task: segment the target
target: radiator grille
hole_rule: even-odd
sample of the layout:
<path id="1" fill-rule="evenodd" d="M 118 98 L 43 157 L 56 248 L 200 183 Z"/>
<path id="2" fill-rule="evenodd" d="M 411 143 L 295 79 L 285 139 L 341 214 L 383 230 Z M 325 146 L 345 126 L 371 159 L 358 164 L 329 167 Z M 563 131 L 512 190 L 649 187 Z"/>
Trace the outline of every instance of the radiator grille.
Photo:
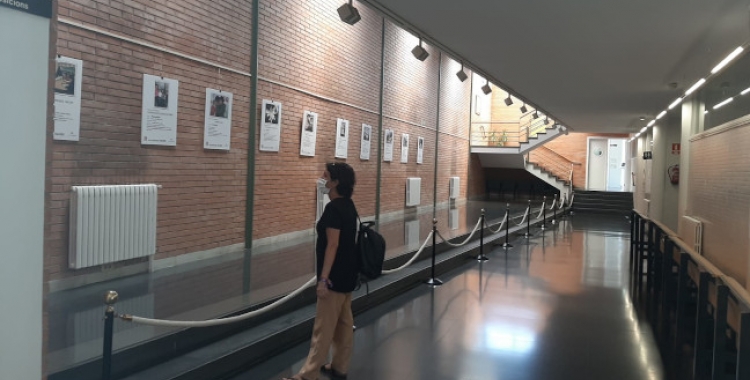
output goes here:
<path id="1" fill-rule="evenodd" d="M 71 197 L 69 245 L 69 267 L 75 269 L 79 269 L 152 255 L 156 252 L 156 227 L 157 185 L 148 184 L 144 185 L 82 186 L 73 186 Z"/>

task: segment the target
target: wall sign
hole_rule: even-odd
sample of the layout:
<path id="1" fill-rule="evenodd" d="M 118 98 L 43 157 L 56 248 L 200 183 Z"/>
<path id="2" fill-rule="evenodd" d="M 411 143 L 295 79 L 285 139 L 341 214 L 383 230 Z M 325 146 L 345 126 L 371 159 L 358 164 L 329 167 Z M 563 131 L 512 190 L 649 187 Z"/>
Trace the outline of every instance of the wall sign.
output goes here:
<path id="1" fill-rule="evenodd" d="M 671 149 L 672 155 L 680 155 L 681 148 L 681 144 L 679 143 L 672 143 L 671 145 Z"/>
<path id="2" fill-rule="evenodd" d="M 56 61 L 54 92 L 54 111 L 55 109 L 53 140 L 79 141 L 80 128 L 81 96 L 82 75 L 83 61 L 76 59 L 64 57 L 58 57 Z"/>
<path id="3" fill-rule="evenodd" d="M 34 15 L 50 18 L 52 13 L 52 1 L 48 0 L 0 0 L 0 7 L 6 7 Z"/>
<path id="4" fill-rule="evenodd" d="M 644 151 L 643 154 L 643 159 L 646 160 L 651 160 L 652 158 L 652 152 L 650 151 Z"/>

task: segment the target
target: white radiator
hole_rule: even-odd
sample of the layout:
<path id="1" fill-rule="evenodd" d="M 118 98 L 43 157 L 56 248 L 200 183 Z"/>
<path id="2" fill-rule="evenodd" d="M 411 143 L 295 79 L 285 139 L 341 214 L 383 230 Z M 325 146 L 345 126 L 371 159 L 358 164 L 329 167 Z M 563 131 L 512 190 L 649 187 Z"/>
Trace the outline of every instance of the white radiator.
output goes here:
<path id="1" fill-rule="evenodd" d="M 684 230 L 685 236 L 682 238 L 685 242 L 692 245 L 695 251 L 702 255 L 702 234 L 703 230 L 701 221 L 693 217 L 687 216 L 683 216 L 682 218 L 684 225 L 683 232 Z"/>
<path id="2" fill-rule="evenodd" d="M 459 197 L 460 183 L 460 178 L 458 177 L 450 177 L 449 186 L 449 198 L 454 200 L 458 198 Z"/>
<path id="3" fill-rule="evenodd" d="M 420 219 L 408 221 L 404 221 L 405 235 L 405 246 L 410 249 L 418 248 L 421 244 L 420 237 Z"/>
<path id="4" fill-rule="evenodd" d="M 71 195 L 69 239 L 69 266 L 74 269 L 78 269 L 153 255 L 156 250 L 156 232 L 157 184 L 141 185 L 73 186 Z"/>
<path id="5" fill-rule="evenodd" d="M 406 183 L 406 206 L 417 206 L 420 204 L 421 186 L 421 177 L 408 177 Z"/>

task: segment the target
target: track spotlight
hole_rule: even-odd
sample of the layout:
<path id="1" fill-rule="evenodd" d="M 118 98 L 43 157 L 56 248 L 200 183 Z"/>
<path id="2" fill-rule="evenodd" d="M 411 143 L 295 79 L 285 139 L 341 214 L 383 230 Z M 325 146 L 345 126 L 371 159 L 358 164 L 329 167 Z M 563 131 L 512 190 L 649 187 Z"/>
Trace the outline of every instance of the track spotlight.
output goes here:
<path id="1" fill-rule="evenodd" d="M 338 8 L 338 12 L 341 20 L 351 25 L 353 25 L 362 19 L 357 9 L 352 4 L 354 0 L 350 0 L 348 4 L 345 4 Z"/>
<path id="2" fill-rule="evenodd" d="M 533 118 L 536 119 L 540 118 L 539 117 L 538 111 L 535 110 L 533 114 Z"/>
<path id="3" fill-rule="evenodd" d="M 510 93 L 508 93 L 508 96 L 505 100 L 506 107 L 507 106 L 511 106 L 513 103 L 513 99 L 512 101 Z"/>
<path id="4" fill-rule="evenodd" d="M 520 111 L 525 114 L 528 110 L 525 104 L 525 103 L 520 107 Z"/>
<path id="5" fill-rule="evenodd" d="M 414 57 L 421 61 L 425 61 L 429 54 L 422 46 L 422 40 L 420 37 L 419 41 L 419 45 L 412 49 L 412 53 Z"/>
<path id="6" fill-rule="evenodd" d="M 549 118 L 547 117 L 545 117 L 544 124 L 547 125 L 550 123 Z"/>
<path id="7" fill-rule="evenodd" d="M 456 75 L 461 82 L 464 82 L 468 77 L 464 70 L 463 64 L 461 64 L 461 70 L 456 73 Z"/>
<path id="8" fill-rule="evenodd" d="M 489 95 L 492 91 L 488 80 L 487 83 L 481 87 L 481 89 L 485 95 Z"/>

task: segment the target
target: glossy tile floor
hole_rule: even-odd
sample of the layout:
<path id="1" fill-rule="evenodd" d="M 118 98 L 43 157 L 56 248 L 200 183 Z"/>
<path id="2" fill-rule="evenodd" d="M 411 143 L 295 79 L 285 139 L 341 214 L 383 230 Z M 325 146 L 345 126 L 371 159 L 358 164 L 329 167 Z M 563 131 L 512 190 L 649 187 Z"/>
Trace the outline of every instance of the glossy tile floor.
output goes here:
<path id="1" fill-rule="evenodd" d="M 450 379 L 470 380 L 505 379 L 613 379 L 654 380 L 663 378 L 662 363 L 648 325 L 639 322 L 630 302 L 628 291 L 628 223 L 622 216 L 588 215 L 578 214 L 543 232 L 537 231 L 531 239 L 517 238 L 512 241 L 515 246 L 507 251 L 497 246 L 490 253 L 490 261 L 481 264 L 474 261 L 442 277 L 446 284 L 434 289 L 422 285 L 378 307 L 356 317 L 355 349 L 348 378 L 353 380 Z M 276 379 L 296 373 L 305 358 L 309 343 L 305 342 L 231 380 L 253 380 Z"/>

